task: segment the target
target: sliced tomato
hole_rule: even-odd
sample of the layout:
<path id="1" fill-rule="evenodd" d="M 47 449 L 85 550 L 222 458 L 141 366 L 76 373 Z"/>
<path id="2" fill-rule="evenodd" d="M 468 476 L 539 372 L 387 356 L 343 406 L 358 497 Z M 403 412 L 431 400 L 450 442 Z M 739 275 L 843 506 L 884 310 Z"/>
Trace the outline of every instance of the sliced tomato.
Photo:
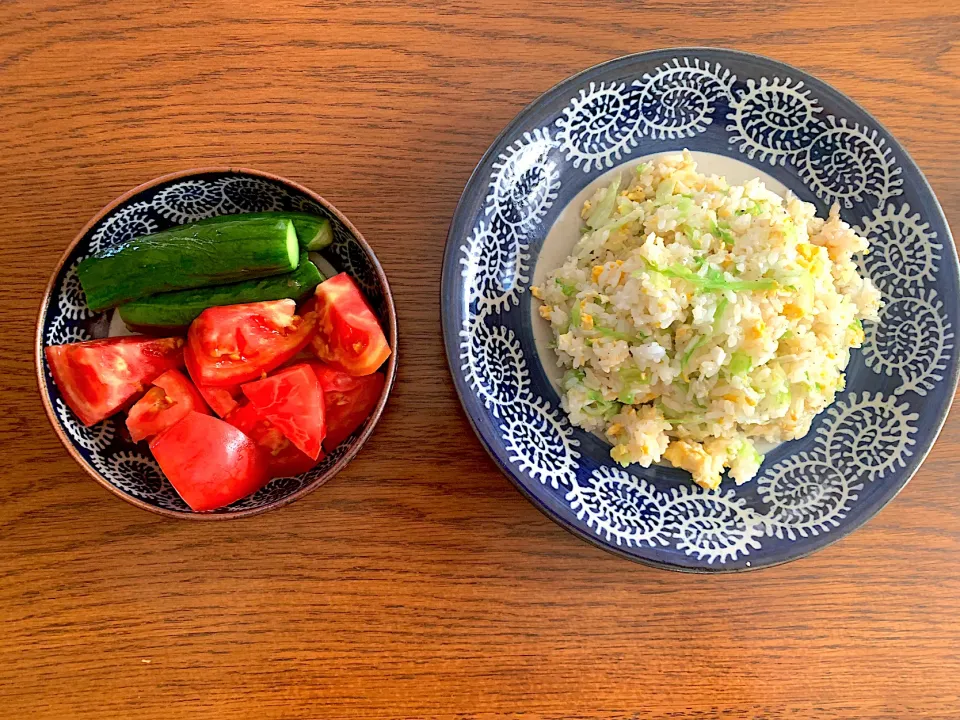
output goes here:
<path id="1" fill-rule="evenodd" d="M 201 395 L 187 377 L 174 368 L 153 379 L 152 386 L 145 395 L 136 402 L 128 413 L 126 424 L 132 439 L 136 442 L 157 435 L 173 425 L 193 410 L 208 414 L 206 405 Z"/>
<path id="2" fill-rule="evenodd" d="M 242 394 L 239 386 L 220 387 L 200 386 L 196 387 L 209 407 L 220 417 L 225 417 L 238 406 L 238 399 Z"/>
<path id="3" fill-rule="evenodd" d="M 239 385 L 219 387 L 204 386 L 196 381 L 199 376 L 199 369 L 189 345 L 184 348 L 184 357 L 186 368 L 197 389 L 207 404 L 219 417 L 224 418 L 238 406 L 242 393 Z"/>
<path id="4" fill-rule="evenodd" d="M 361 377 L 354 377 L 328 365 L 313 361 L 311 365 L 323 390 L 326 415 L 327 432 L 323 445 L 330 452 L 350 436 L 366 419 L 376 406 L 382 393 L 385 382 L 385 375 L 377 373 Z"/>
<path id="5" fill-rule="evenodd" d="M 298 475 L 313 468 L 323 456 L 322 454 L 315 460 L 309 457 L 290 442 L 277 427 L 260 417 L 255 407 L 250 403 L 244 403 L 224 419 L 239 429 L 246 435 L 255 441 L 264 453 L 268 464 L 271 477 L 286 477 Z"/>
<path id="6" fill-rule="evenodd" d="M 258 490 L 270 480 L 267 460 L 256 444 L 240 430 L 224 421 L 207 414 L 191 411 L 174 425 L 151 441 L 150 447 L 162 471 L 185 502 L 195 511 L 210 511 L 232 503 Z"/>
<path id="7" fill-rule="evenodd" d="M 308 344 L 316 329 L 316 315 L 312 311 L 301 316 L 295 314 L 296 307 L 291 299 L 208 308 L 190 326 L 187 340 L 191 358 L 190 374 L 198 385 L 217 387 L 233 386 L 256 379 L 290 359 Z"/>
<path id="8" fill-rule="evenodd" d="M 158 339 L 139 336 L 130 336 L 46 347 L 44 352 L 55 381 L 66 402 L 85 425 L 89 426 L 128 406 L 144 390 L 145 386 L 165 371 L 182 366 L 184 340 L 178 337 Z"/>
<path id="9" fill-rule="evenodd" d="M 317 332 L 312 341 L 312 350 L 321 360 L 352 375 L 361 376 L 374 373 L 390 355 L 391 350 L 375 315 L 361 292 L 351 277 L 345 273 L 341 273 L 318 285 L 315 295 L 317 319 Z"/>
<path id="10" fill-rule="evenodd" d="M 324 417 L 324 396 L 316 376 L 309 364 L 300 363 L 263 379 L 242 385 L 241 389 L 260 416 L 275 427 L 300 450 L 315 460 L 321 451 L 321 444 L 326 433 Z"/>

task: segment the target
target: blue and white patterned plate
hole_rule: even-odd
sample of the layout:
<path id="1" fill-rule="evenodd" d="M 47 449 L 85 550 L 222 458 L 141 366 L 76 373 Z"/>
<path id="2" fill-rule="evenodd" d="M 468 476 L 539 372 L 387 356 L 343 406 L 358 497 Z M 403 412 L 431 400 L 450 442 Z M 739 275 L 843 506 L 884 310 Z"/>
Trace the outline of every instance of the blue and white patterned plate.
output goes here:
<path id="1" fill-rule="evenodd" d="M 537 507 L 568 530 L 624 557 L 665 568 L 693 571 L 733 571 L 779 564 L 820 549 L 862 525 L 896 495 L 918 468 L 940 431 L 954 394 L 958 371 L 954 334 L 958 318 L 958 262 L 950 232 L 936 198 L 918 168 L 893 137 L 853 101 L 802 71 L 759 56 L 718 49 L 680 48 L 625 57 L 594 67 L 561 83 L 526 108 L 492 144 L 468 182 L 450 227 L 443 267 L 442 313 L 447 357 L 465 411 L 482 442 L 502 470 Z M 708 172 L 711 158 L 747 177 L 762 175 L 775 187 L 788 188 L 823 214 L 837 201 L 844 219 L 872 240 L 872 250 L 860 264 L 882 291 L 886 306 L 848 367 L 846 391 L 816 421 L 808 437 L 780 445 L 768 453 L 758 478 L 738 488 L 728 481 L 716 492 L 694 486 L 688 473 L 665 467 L 622 469 L 609 458 L 609 444 L 569 424 L 537 349 L 529 284 L 547 270 L 537 264 L 546 256 L 563 258 L 577 239 L 576 222 L 569 232 L 555 232 L 580 205 L 579 197 L 622 165 L 688 147 Z"/>
<path id="2" fill-rule="evenodd" d="M 80 261 L 92 254 L 138 236 L 209 217 L 237 213 L 285 210 L 305 212 L 329 218 L 334 229 L 334 242 L 321 254 L 336 270 L 349 273 L 362 288 L 388 334 L 391 347 L 396 348 L 396 316 L 387 280 L 376 258 L 358 231 L 328 203 L 299 185 L 265 173 L 239 169 L 213 169 L 179 173 L 144 184 L 110 205 L 87 226 L 66 254 L 51 281 L 38 321 L 36 357 L 40 387 L 49 416 L 65 445 L 86 470 L 108 488 L 140 507 L 169 515 L 185 517 L 235 517 L 253 514 L 293 501 L 324 483 L 356 455 L 381 414 L 396 375 L 396 352 L 387 363 L 385 390 L 370 419 L 313 469 L 296 477 L 275 479 L 258 492 L 212 513 L 194 513 L 178 496 L 143 443 L 132 443 L 120 415 L 86 428 L 63 401 L 42 352 L 43 346 L 83 341 L 107 336 L 111 329 L 112 312 L 95 313 L 89 309 L 75 270 Z"/>

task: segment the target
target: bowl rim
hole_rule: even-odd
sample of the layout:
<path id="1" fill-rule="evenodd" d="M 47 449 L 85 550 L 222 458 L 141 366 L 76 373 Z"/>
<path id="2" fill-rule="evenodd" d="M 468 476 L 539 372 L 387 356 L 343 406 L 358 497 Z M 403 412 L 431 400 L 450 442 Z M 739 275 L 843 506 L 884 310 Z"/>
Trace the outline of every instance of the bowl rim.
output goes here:
<path id="1" fill-rule="evenodd" d="M 378 258 L 363 235 L 344 214 L 325 198 L 301 184 L 274 173 L 241 166 L 216 165 L 195 167 L 165 174 L 137 185 L 103 206 L 82 228 L 64 250 L 52 271 L 42 296 L 37 314 L 34 344 L 34 361 L 37 386 L 45 412 L 59 440 L 79 466 L 99 484 L 115 495 L 135 506 L 153 513 L 172 518 L 203 521 L 230 520 L 253 516 L 291 504 L 328 482 L 352 460 L 366 443 L 380 419 L 396 381 L 398 358 L 398 326 L 396 309 L 389 283 Z M 392 351 L 386 366 L 384 388 L 365 428 L 339 460 L 321 476 L 289 495 L 262 506 L 228 513 L 209 513 L 173 510 L 155 506 L 124 492 L 107 481 L 80 454 L 67 436 L 56 414 L 45 388 L 46 381 L 43 369 L 43 329 L 56 279 L 73 251 L 93 226 L 118 206 L 139 194 L 156 186 L 177 179 L 211 173 L 234 173 L 248 175 L 273 181 L 294 189 L 310 198 L 339 220 L 358 242 L 370 260 L 382 287 L 387 313 L 390 346 Z"/>
<path id="2" fill-rule="evenodd" d="M 660 47 L 613 57 L 588 66 L 561 79 L 525 104 L 492 139 L 466 180 L 448 225 L 441 269 L 440 297 L 442 333 L 447 364 L 462 413 L 481 445 L 496 467 L 529 503 L 571 535 L 607 553 L 640 565 L 692 575 L 713 575 L 751 573 L 804 559 L 839 542 L 872 520 L 894 500 L 917 474 L 936 444 L 954 403 L 948 403 L 933 424 L 930 445 L 920 454 L 916 468 L 905 477 L 894 492 L 863 518 L 837 529 L 821 544 L 810 547 L 795 555 L 772 562 L 733 568 L 723 567 L 687 566 L 637 556 L 611 544 L 562 517 L 522 484 L 485 438 L 478 420 L 470 411 L 458 378 L 457 324 L 453 302 L 448 302 L 454 281 L 451 260 L 460 250 L 460 237 L 454 235 L 470 189 L 479 179 L 480 173 L 502 141 L 511 135 L 540 105 L 599 71 L 659 55 L 669 58 L 673 53 L 723 53 L 750 60 L 778 71 L 787 70 L 833 94 L 836 99 L 853 106 L 879 130 L 887 134 L 895 144 L 902 163 L 915 169 L 922 188 L 932 200 L 932 206 L 942 219 L 946 232 L 944 240 L 944 260 L 952 264 L 960 276 L 960 255 L 941 203 L 928 179 L 902 142 L 876 116 L 847 94 L 812 72 L 773 57 L 728 47 L 705 45 L 678 45 Z M 960 383 L 960 360 L 945 379 L 955 397 Z"/>

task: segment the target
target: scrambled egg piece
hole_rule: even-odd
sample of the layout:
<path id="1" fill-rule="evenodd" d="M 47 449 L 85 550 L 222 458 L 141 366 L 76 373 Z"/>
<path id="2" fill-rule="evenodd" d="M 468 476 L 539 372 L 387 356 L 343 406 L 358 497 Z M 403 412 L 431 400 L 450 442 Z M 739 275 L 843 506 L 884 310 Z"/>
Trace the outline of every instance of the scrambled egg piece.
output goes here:
<path id="1" fill-rule="evenodd" d="M 689 471 L 698 485 L 707 489 L 715 489 L 720 486 L 726 453 L 712 455 L 705 450 L 704 446 L 699 443 L 677 439 L 672 441 L 662 456 L 676 467 Z"/>

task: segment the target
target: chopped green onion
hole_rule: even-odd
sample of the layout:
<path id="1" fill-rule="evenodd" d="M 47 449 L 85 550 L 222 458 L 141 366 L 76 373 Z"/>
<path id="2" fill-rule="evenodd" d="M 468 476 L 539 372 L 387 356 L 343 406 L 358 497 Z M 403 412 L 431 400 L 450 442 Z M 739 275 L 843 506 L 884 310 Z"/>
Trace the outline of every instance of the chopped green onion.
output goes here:
<path id="1" fill-rule="evenodd" d="M 555 282 L 561 289 L 564 295 L 568 297 L 574 296 L 578 292 L 575 286 L 560 279 L 556 277 Z"/>
<path id="2" fill-rule="evenodd" d="M 862 323 L 860 319 L 856 319 L 848 326 L 852 329 L 856 329 L 862 331 L 863 331 L 863 327 Z"/>
<path id="3" fill-rule="evenodd" d="M 732 354 L 729 366 L 729 372 L 733 375 L 740 375 L 748 373 L 752 368 L 752 358 L 744 352 L 737 351 Z"/>
<path id="4" fill-rule="evenodd" d="M 795 335 L 794 334 L 792 330 L 788 329 L 777 339 L 787 339 L 791 338 Z"/>

